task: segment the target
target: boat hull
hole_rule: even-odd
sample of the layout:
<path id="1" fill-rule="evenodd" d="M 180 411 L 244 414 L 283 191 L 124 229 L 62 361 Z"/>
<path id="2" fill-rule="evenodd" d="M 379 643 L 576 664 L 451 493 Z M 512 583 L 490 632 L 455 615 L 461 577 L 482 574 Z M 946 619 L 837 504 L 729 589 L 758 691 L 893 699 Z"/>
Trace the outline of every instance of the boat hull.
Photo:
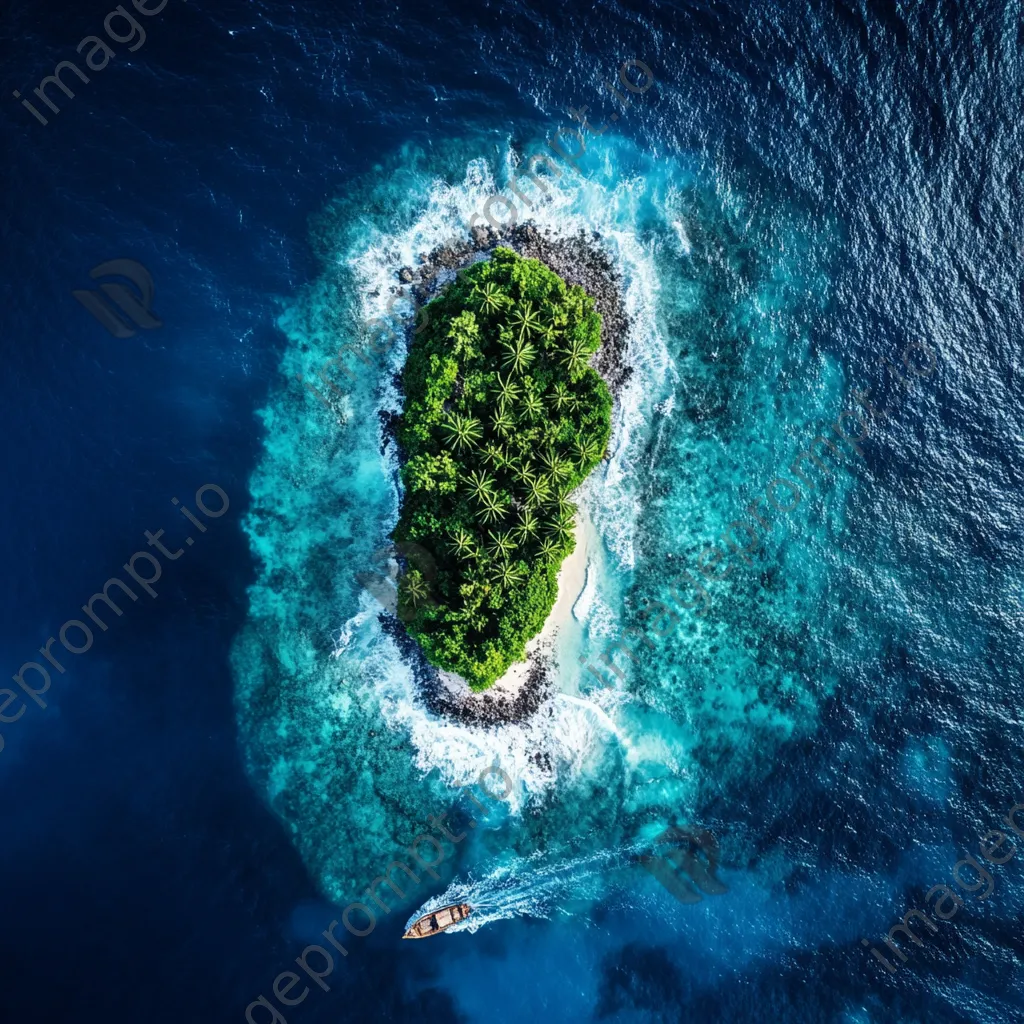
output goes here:
<path id="1" fill-rule="evenodd" d="M 431 937 L 442 932 L 467 918 L 473 909 L 467 904 L 454 904 L 442 908 L 418 918 L 403 935 L 403 939 L 421 939 Z"/>

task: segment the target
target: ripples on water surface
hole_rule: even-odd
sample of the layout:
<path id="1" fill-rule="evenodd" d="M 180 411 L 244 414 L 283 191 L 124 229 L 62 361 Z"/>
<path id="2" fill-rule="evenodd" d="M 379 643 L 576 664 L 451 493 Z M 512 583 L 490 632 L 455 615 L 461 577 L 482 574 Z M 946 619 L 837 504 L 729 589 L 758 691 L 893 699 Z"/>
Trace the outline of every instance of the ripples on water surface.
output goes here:
<path id="1" fill-rule="evenodd" d="M 516 789 L 445 865 L 442 881 L 412 893 L 287 1020 L 412 1019 L 432 1010 L 475 1020 L 562 1019 L 882 1022 L 1023 1020 L 1018 935 L 1024 885 L 1016 859 L 999 868 L 990 900 L 973 899 L 889 977 L 859 942 L 882 938 L 1020 798 L 1021 602 L 1020 11 L 1016 5 L 705 4 L 536 8 L 520 4 L 332 9 L 270 3 L 173 4 L 147 25 L 148 44 L 85 88 L 46 130 L 7 103 L 12 179 L 4 209 L 22 291 L 7 283 L 9 465 L 24 489 L 7 553 L 12 580 L 39 579 L 11 609 L 8 661 L 15 666 L 76 593 L 88 594 L 167 496 L 213 478 L 237 497 L 237 537 L 171 590 L 163 613 L 81 672 L 104 702 L 83 700 L 71 679 L 53 738 L 29 730 L 4 752 L 11 790 L 26 794 L 13 819 L 10 868 L 38 858 L 39 820 L 60 819 L 58 785 L 82 763 L 81 805 L 128 786 L 138 823 L 104 805 L 66 828 L 96 867 L 91 885 L 132 895 L 95 926 L 119 950 L 158 904 L 168 952 L 157 978 L 196 977 L 196 1002 L 159 1001 L 141 980 L 99 1000 L 110 1018 L 233 1020 L 458 792 L 495 760 L 516 779 Z M 384 308 L 397 271 L 448 238 L 583 103 L 595 127 L 619 109 L 602 85 L 628 57 L 648 63 L 656 78 L 530 215 L 553 233 L 597 232 L 623 280 L 633 374 L 616 407 L 612 453 L 580 496 L 592 526 L 586 587 L 560 651 L 556 695 L 529 721 L 486 733 L 430 714 L 373 597 L 357 581 L 398 519 L 397 467 L 377 414 L 401 407 L 392 383 L 405 348 L 342 378 L 334 416 L 301 385 Z M 774 522 L 753 562 L 708 585 L 707 615 L 690 611 L 606 689 L 582 671 L 655 600 L 672 606 L 667 572 L 689 566 L 851 401 L 859 387 L 892 417 L 831 480 Z M 92 265 L 129 253 L 153 271 L 164 329 L 115 346 L 63 301 Z M 671 823 L 711 828 L 721 844 L 723 893 L 684 905 L 634 864 L 635 854 Z M 3 17 L 13 89 L 35 81 L 102 18 L 19 6 Z M 456 933 L 424 944 L 397 941 L 408 914 L 457 900 L 479 909 Z M 96 914 L 83 879 L 41 908 L 17 896 L 10 918 L 23 935 L 60 906 Z M 78 480 L 84 507 L 119 506 L 108 520 L 54 506 L 42 465 Z M 936 373 L 900 390 L 888 369 L 913 342 L 936 351 Z M 77 995 L 9 996 L 17 1020 L 64 1019 Z M 153 683 L 118 727 L 124 668 Z M 68 581 L 36 564 L 79 564 L 87 546 L 109 554 Z M 100 958 L 86 950 L 69 989 L 94 993 Z M 38 968 L 11 935 L 18 978 L 41 979 Z M 127 950 L 115 975 L 149 977 Z M 40 343 L 38 308 L 59 304 Z M 94 760 L 90 734 L 117 753 Z M 159 692 L 194 710 L 172 715 Z"/>

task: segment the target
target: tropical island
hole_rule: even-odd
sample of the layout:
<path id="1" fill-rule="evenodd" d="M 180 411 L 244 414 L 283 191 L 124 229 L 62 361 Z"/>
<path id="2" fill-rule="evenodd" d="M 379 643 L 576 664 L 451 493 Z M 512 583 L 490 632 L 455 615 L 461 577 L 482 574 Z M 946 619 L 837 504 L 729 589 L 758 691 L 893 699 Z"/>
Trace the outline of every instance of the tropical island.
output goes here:
<path id="1" fill-rule="evenodd" d="M 575 506 L 568 497 L 605 455 L 611 430 L 612 397 L 605 382 L 587 363 L 600 346 L 602 322 L 593 300 L 581 287 L 569 284 L 543 264 L 499 245 L 488 258 L 461 270 L 453 282 L 425 307 L 425 324 L 413 341 L 401 378 L 406 406 L 395 427 L 404 456 L 401 474 L 406 493 L 394 540 L 430 550 L 433 564 L 410 566 L 400 584 L 398 613 L 432 665 L 461 675 L 474 691 L 489 688 L 514 662 L 524 660 L 526 643 L 541 630 L 557 598 L 559 566 L 574 549 Z"/>

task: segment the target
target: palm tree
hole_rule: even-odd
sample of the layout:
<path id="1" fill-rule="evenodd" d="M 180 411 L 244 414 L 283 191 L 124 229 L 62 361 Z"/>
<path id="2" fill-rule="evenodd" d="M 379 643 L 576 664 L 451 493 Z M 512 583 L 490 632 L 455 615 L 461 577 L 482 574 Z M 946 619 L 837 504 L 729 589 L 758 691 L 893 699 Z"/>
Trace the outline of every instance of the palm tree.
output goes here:
<path id="1" fill-rule="evenodd" d="M 531 420 L 539 418 L 545 409 L 540 398 L 534 392 L 530 392 L 524 398 L 522 404 L 522 409 Z"/>
<path id="2" fill-rule="evenodd" d="M 553 468 L 559 460 L 556 452 L 553 447 L 539 453 L 539 461 L 549 473 L 553 473 Z"/>
<path id="3" fill-rule="evenodd" d="M 487 474 L 481 471 L 471 471 L 466 478 L 466 484 L 471 494 L 477 501 L 482 503 L 487 496 L 493 496 L 494 482 Z"/>
<path id="4" fill-rule="evenodd" d="M 570 377 L 574 379 L 579 376 L 586 367 L 588 356 L 585 343 L 579 339 L 571 339 L 566 346 L 560 350 L 560 361 L 568 370 Z"/>
<path id="5" fill-rule="evenodd" d="M 514 550 L 515 545 L 511 535 L 511 531 L 497 532 L 489 531 L 488 535 L 491 541 L 488 551 L 495 559 L 506 557 Z"/>
<path id="6" fill-rule="evenodd" d="M 546 561 L 551 559 L 557 554 L 557 547 L 554 541 L 549 538 L 543 538 L 537 547 L 537 552 L 541 559 Z"/>
<path id="7" fill-rule="evenodd" d="M 541 453 L 539 457 L 540 461 L 554 481 L 564 478 L 571 474 L 571 467 L 559 456 L 554 448 L 551 448 L 546 451 Z"/>
<path id="8" fill-rule="evenodd" d="M 428 597 L 429 589 L 419 570 L 413 569 L 402 578 L 401 586 L 404 599 L 415 608 Z"/>
<path id="9" fill-rule="evenodd" d="M 538 532 L 539 524 L 534 512 L 531 509 L 527 508 L 521 513 L 519 525 L 513 531 L 518 540 L 524 544 Z"/>
<path id="10" fill-rule="evenodd" d="M 502 381 L 499 373 L 497 387 L 493 390 L 498 399 L 501 407 L 503 410 L 506 403 L 513 403 L 518 399 L 521 394 L 521 388 L 513 379 L 510 373 L 504 382 Z"/>
<path id="11" fill-rule="evenodd" d="M 534 508 L 547 502 L 551 495 L 551 490 L 547 477 L 535 475 L 531 473 L 528 479 L 525 473 L 520 477 L 526 487 L 526 502 L 529 507 Z"/>
<path id="12" fill-rule="evenodd" d="M 507 454 L 500 445 L 488 444 L 483 448 L 481 456 L 485 461 L 495 469 L 499 469 L 507 463 Z"/>
<path id="13" fill-rule="evenodd" d="M 499 409 L 498 413 L 492 418 L 492 425 L 497 432 L 505 437 L 515 429 L 515 421 L 508 413 L 503 404 Z"/>
<path id="14" fill-rule="evenodd" d="M 560 333 L 554 322 L 546 322 L 542 328 L 540 334 L 545 348 L 552 350 L 556 347 L 555 343 Z"/>
<path id="15" fill-rule="evenodd" d="M 510 319 L 511 326 L 518 329 L 520 341 L 530 334 L 540 334 L 544 328 L 539 312 L 535 311 L 530 300 L 525 300 L 517 306 Z"/>
<path id="16" fill-rule="evenodd" d="M 481 506 L 477 513 L 485 523 L 495 522 L 504 515 L 505 507 L 507 503 L 504 499 L 498 498 L 493 495 L 488 493 L 483 496 L 480 502 Z"/>
<path id="17" fill-rule="evenodd" d="M 548 505 L 548 509 L 553 516 L 567 519 L 571 522 L 576 511 L 576 506 L 564 496 L 560 494 L 555 494 L 550 499 Z"/>
<path id="18" fill-rule="evenodd" d="M 506 351 L 502 365 L 513 372 L 520 374 L 532 363 L 536 356 L 536 347 L 530 342 L 521 338 L 501 343 Z"/>
<path id="19" fill-rule="evenodd" d="M 476 418 L 455 413 L 449 416 L 446 422 L 440 428 L 459 452 L 474 445 L 483 437 L 483 431 L 480 423 Z"/>
<path id="20" fill-rule="evenodd" d="M 495 283 L 489 282 L 480 287 L 476 286 L 475 292 L 479 300 L 479 307 L 481 312 L 500 312 L 511 300 L 501 292 Z"/>
<path id="21" fill-rule="evenodd" d="M 557 514 L 547 522 L 546 527 L 549 536 L 559 545 L 566 543 L 571 539 L 574 524 L 572 518 L 559 514 Z"/>
<path id="22" fill-rule="evenodd" d="M 551 393 L 551 402 L 557 412 L 561 412 L 563 408 L 568 406 L 573 396 L 563 382 L 556 382 L 553 387 Z"/>
<path id="23" fill-rule="evenodd" d="M 584 470 L 588 464 L 595 462 L 600 457 L 600 452 L 596 441 L 590 438 L 584 439 L 577 438 L 573 443 L 573 452 L 576 458 L 576 464 L 580 472 Z"/>
<path id="24" fill-rule="evenodd" d="M 523 579 L 525 575 L 522 569 L 517 566 L 512 566 L 507 561 L 495 565 L 492 569 L 490 575 L 491 580 L 505 589 L 509 590 Z"/>
<path id="25" fill-rule="evenodd" d="M 459 526 L 450 531 L 450 538 L 449 545 L 459 559 L 468 559 L 474 554 L 476 546 L 472 535 L 463 526 Z"/>
<path id="26" fill-rule="evenodd" d="M 504 468 L 515 477 L 518 478 L 521 473 L 521 466 L 522 460 L 521 456 L 516 454 L 511 448 L 504 448 L 505 454 Z"/>

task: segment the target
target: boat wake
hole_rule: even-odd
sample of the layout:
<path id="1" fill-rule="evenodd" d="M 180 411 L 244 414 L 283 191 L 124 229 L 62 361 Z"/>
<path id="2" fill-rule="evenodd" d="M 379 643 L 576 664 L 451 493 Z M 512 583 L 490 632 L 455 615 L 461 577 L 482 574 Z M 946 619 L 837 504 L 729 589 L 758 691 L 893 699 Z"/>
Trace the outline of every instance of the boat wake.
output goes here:
<path id="1" fill-rule="evenodd" d="M 578 858 L 545 864 L 543 855 L 539 854 L 498 867 L 479 879 L 456 880 L 441 894 L 427 901 L 406 922 L 407 929 L 419 918 L 448 905 L 465 903 L 471 906 L 472 912 L 468 918 L 446 929 L 451 932 L 474 932 L 493 922 L 520 917 L 550 919 L 556 915 L 577 916 L 585 917 L 592 909 L 592 902 L 607 894 L 609 873 L 629 867 L 638 851 L 631 847 L 601 850 Z"/>
<path id="2" fill-rule="evenodd" d="M 249 773 L 300 839 L 304 857 L 325 893 L 337 900 L 377 867 L 369 850 L 389 842 L 396 807 L 412 816 L 496 763 L 517 782 L 507 810 L 518 817 L 534 797 L 606 801 L 611 820 L 620 813 L 609 794 L 629 784 L 623 774 L 652 759 L 661 802 L 670 787 L 676 807 L 689 803 L 689 729 L 662 715 L 655 730 L 619 678 L 600 688 L 580 668 L 622 632 L 623 597 L 635 574 L 645 448 L 656 409 L 673 392 L 676 376 L 665 323 L 656 314 L 661 268 L 678 264 L 678 243 L 667 227 L 679 216 L 677 180 L 690 180 L 675 161 L 642 156 L 628 139 L 608 140 L 609 174 L 586 179 L 566 177 L 531 213 L 531 221 L 555 238 L 597 235 L 616 270 L 630 323 L 626 358 L 634 372 L 617 397 L 612 451 L 580 500 L 592 515 L 594 550 L 573 614 L 581 641 L 552 668 L 552 698 L 527 720 L 486 728 L 435 714 L 423 698 L 415 670 L 378 614 L 392 596 L 379 557 L 397 520 L 401 496 L 397 454 L 381 425 L 402 406 L 394 381 L 406 355 L 403 330 L 378 365 L 348 352 L 338 366 L 339 341 L 364 342 L 369 323 L 381 317 L 399 327 L 412 316 L 411 296 L 398 274 L 458 234 L 493 191 L 503 168 L 455 154 L 396 156 L 396 173 L 367 180 L 317 221 L 316 245 L 332 256 L 323 276 L 302 292 L 278 321 L 289 342 L 281 363 L 283 387 L 260 413 L 269 440 L 250 484 L 254 508 L 245 528 L 261 568 L 248 624 L 233 652 L 240 734 Z M 598 893 L 608 858 L 572 860 L 575 836 L 554 820 L 543 829 L 547 851 L 571 858 L 554 867 L 508 866 L 507 850 L 495 851 L 502 866 L 493 871 L 482 856 L 481 875 L 442 899 L 479 908 L 459 929 L 518 914 L 546 915 L 586 892 Z M 338 847 L 335 836 L 355 823 L 374 840 L 358 847 Z M 300 377 L 326 400 L 320 401 L 297 381 Z M 368 591 L 366 575 L 380 583 Z"/>

